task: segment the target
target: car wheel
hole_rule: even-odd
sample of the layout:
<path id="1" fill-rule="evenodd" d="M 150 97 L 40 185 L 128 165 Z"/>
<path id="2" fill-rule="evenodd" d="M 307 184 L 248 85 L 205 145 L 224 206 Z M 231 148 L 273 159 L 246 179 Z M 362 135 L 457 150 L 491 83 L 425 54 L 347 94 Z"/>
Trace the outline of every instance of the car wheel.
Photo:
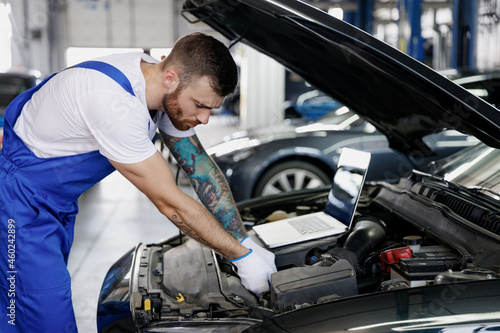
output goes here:
<path id="1" fill-rule="evenodd" d="M 319 168 L 309 163 L 300 161 L 293 161 L 279 164 L 266 171 L 258 182 L 254 193 L 254 197 L 265 196 L 291 191 L 315 188 L 328 184 L 331 182 L 330 178 Z"/>

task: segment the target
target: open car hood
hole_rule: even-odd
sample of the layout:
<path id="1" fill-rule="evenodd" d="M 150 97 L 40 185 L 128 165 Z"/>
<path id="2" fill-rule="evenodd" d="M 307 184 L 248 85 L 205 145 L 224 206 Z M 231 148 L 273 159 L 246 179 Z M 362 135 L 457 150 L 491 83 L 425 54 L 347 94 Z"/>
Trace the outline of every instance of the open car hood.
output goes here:
<path id="1" fill-rule="evenodd" d="M 286 0 L 249 0 L 199 1 L 193 0 L 185 2 L 183 14 L 190 22 L 201 20 L 233 42 L 240 41 L 273 58 L 369 121 L 387 136 L 391 147 L 408 154 L 423 154 L 428 156 L 433 154 L 421 140 L 424 136 L 446 128 L 455 129 L 474 136 L 492 147 L 500 148 L 500 111 L 428 67 L 389 45 L 345 22 L 337 19 L 318 9 L 298 1 Z"/>

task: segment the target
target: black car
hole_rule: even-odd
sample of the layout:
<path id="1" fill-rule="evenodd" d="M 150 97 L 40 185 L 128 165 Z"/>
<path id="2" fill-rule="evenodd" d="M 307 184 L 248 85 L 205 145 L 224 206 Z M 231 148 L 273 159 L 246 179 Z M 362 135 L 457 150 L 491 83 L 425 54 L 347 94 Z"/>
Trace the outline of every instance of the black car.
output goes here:
<path id="1" fill-rule="evenodd" d="M 217 164 L 227 179 L 236 201 L 240 201 L 289 191 L 314 188 L 330 184 L 333 177 L 341 148 L 346 147 L 369 151 L 372 155 L 372 161 L 368 176 L 368 180 L 386 180 L 397 179 L 408 174 L 413 169 L 437 158 L 441 158 L 478 143 L 477 139 L 452 130 L 448 130 L 427 135 L 423 139 L 426 145 L 433 153 L 429 155 L 408 155 L 390 147 L 387 138 L 370 123 L 344 106 L 311 123 L 297 122 L 286 122 L 281 125 L 252 130 L 236 132 L 225 138 L 224 142 L 207 149 L 207 151 Z"/>
<path id="2" fill-rule="evenodd" d="M 368 180 L 389 180 L 407 175 L 410 170 L 426 164 L 430 158 L 414 159 L 390 148 L 386 137 L 368 122 L 324 93 L 314 90 L 304 94 L 303 99 L 314 100 L 308 104 L 302 102 L 300 107 L 314 115 L 329 112 L 325 116 L 313 122 L 306 123 L 300 120 L 288 120 L 282 125 L 236 132 L 226 137 L 222 143 L 211 147 L 207 150 L 226 176 L 236 201 L 275 194 L 288 191 L 319 187 L 330 184 L 332 177 L 335 172 L 340 147 L 348 147 L 370 151 L 372 155 L 372 164 L 368 176 Z M 500 70 L 495 71 L 469 72 L 448 71 L 441 73 L 496 107 L 500 107 Z M 449 130 L 444 132 L 434 133 L 423 138 L 426 144 L 435 154 L 430 159 L 443 157 L 478 143 L 473 137 Z M 400 165 L 403 161 L 408 168 L 400 169 Z"/>
<path id="3" fill-rule="evenodd" d="M 99 332 L 393 332 L 488 332 L 500 330 L 500 162 L 500 111 L 491 105 L 411 58 L 361 31 L 304 3 L 286 0 L 185 2 L 186 10 L 232 40 L 239 40 L 275 58 L 367 120 L 386 136 L 390 147 L 408 156 L 430 158 L 430 162 L 395 182 L 366 182 L 352 223 L 348 231 L 337 235 L 293 243 L 269 249 L 275 253 L 278 271 L 271 276 L 270 291 L 257 296 L 245 289 L 230 261 L 183 235 L 155 244 L 139 244 L 111 267 L 102 287 L 97 310 Z M 273 223 L 297 215 L 307 218 L 325 209 L 331 189 L 325 187 L 286 193 L 242 202 L 238 206 L 254 241 L 268 247 L 251 227 Z M 422 138 L 444 129 L 457 130 L 476 137 L 481 143 L 443 159 L 431 159 L 435 155 Z M 308 52 L 290 52 L 297 49 L 316 50 Z"/>
<path id="4" fill-rule="evenodd" d="M 2 148 L 4 119 L 5 110 L 12 100 L 24 91 L 33 87 L 41 81 L 41 75 L 35 71 L 31 71 L 29 72 L 4 72 L 0 73 L 0 149 Z"/>

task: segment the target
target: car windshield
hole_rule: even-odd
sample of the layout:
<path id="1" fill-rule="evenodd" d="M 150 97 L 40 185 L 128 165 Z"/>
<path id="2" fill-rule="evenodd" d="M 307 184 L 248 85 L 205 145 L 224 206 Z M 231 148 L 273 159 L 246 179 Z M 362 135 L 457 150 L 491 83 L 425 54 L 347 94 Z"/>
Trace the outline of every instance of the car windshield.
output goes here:
<path id="1" fill-rule="evenodd" d="M 29 79 L 21 76 L 17 77 L 15 75 L 9 76 L 5 76 L 1 75 L 0 78 L 0 112 L 2 115 L 6 108 L 13 99 L 18 95 L 31 87 L 32 85 Z"/>
<path id="2" fill-rule="evenodd" d="M 0 105 L 7 106 L 17 95 L 30 88 L 30 84 L 29 79 L 18 77 L 13 76 L 11 77 L 2 77 L 0 81 Z"/>
<path id="3" fill-rule="evenodd" d="M 500 150 L 492 148 L 483 144 L 479 144 L 471 149 L 466 153 L 457 154 L 454 158 L 447 160 L 434 172 L 434 175 L 442 178 L 447 181 L 469 188 L 476 188 L 485 189 L 484 194 L 488 195 L 498 200 L 500 200 L 497 194 L 500 193 Z"/>

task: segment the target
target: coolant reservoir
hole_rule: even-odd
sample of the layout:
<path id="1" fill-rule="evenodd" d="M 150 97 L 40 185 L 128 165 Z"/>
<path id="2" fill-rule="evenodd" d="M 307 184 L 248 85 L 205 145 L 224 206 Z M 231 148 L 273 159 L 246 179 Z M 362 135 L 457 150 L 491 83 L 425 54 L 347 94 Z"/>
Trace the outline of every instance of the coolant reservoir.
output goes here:
<path id="1" fill-rule="evenodd" d="M 416 253 L 420 251 L 420 248 L 423 241 L 421 236 L 415 236 L 407 236 L 403 238 L 405 245 L 409 247 L 413 253 Z"/>

